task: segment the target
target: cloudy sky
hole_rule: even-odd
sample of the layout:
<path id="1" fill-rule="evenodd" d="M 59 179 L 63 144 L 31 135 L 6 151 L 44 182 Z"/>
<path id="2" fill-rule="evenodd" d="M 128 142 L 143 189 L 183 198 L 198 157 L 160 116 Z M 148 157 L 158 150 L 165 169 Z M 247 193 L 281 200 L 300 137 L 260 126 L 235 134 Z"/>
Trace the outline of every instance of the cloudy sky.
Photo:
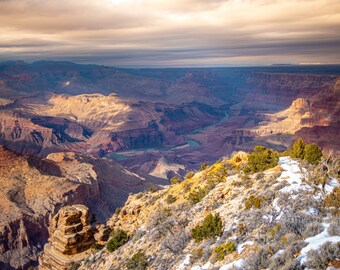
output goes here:
<path id="1" fill-rule="evenodd" d="M 123 67 L 145 67 L 222 66 L 265 65 L 275 63 L 340 63 L 340 0 L 167 0 L 8 0 L 0 0 L 0 61 L 19 59 L 28 61 L 41 60 L 66 60 L 82 63 L 92 63 Z"/>

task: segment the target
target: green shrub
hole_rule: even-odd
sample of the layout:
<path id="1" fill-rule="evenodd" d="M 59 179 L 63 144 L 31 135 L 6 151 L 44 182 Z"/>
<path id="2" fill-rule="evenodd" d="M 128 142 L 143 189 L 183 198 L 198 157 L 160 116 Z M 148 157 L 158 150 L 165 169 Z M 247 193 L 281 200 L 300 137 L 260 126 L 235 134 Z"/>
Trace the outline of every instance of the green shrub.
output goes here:
<path id="1" fill-rule="evenodd" d="M 299 139 L 293 144 L 289 152 L 290 157 L 293 158 L 298 158 L 303 159 L 304 157 L 305 151 L 304 153 L 305 148 L 305 144 L 302 139 Z"/>
<path id="2" fill-rule="evenodd" d="M 192 171 L 190 171 L 185 175 L 185 179 L 187 179 L 191 178 L 196 174 Z"/>
<path id="3" fill-rule="evenodd" d="M 315 144 L 305 144 L 301 138 L 294 143 L 289 152 L 290 156 L 290 157 L 303 159 L 310 163 L 315 165 L 320 161 L 322 156 L 322 152 L 320 148 Z"/>
<path id="4" fill-rule="evenodd" d="M 214 238 L 221 235 L 223 230 L 222 221 L 219 215 L 220 214 L 208 214 L 210 215 L 206 216 L 202 224 L 203 225 L 196 225 L 193 229 L 191 233 L 192 238 L 193 238 L 198 242 L 204 239 L 213 238 Z"/>
<path id="5" fill-rule="evenodd" d="M 154 193 L 158 191 L 159 189 L 160 188 L 156 185 L 152 183 L 151 184 L 150 182 L 149 187 L 147 191 L 151 193 Z"/>
<path id="6" fill-rule="evenodd" d="M 126 265 L 127 269 L 134 270 L 143 270 L 147 269 L 147 266 L 148 264 L 146 255 L 140 251 L 139 251 L 133 255 L 131 259 L 129 259 Z"/>
<path id="7" fill-rule="evenodd" d="M 195 254 L 194 252 L 195 257 L 199 259 L 202 258 L 203 254 L 203 252 L 204 252 L 202 247 L 201 247 L 197 249 L 196 248 Z"/>
<path id="8" fill-rule="evenodd" d="M 100 250 L 105 246 L 100 245 L 96 243 L 95 243 L 91 245 L 91 249 L 96 251 Z"/>
<path id="9" fill-rule="evenodd" d="M 188 181 L 183 181 L 182 184 L 182 188 L 184 192 L 188 192 L 189 191 L 191 187 L 191 183 Z"/>
<path id="10" fill-rule="evenodd" d="M 112 252 L 117 249 L 121 246 L 125 244 L 127 242 L 128 238 L 128 236 L 126 232 L 122 230 L 117 230 L 112 233 L 112 237 L 107 244 L 107 250 L 110 252 Z"/>
<path id="11" fill-rule="evenodd" d="M 118 207 L 115 209 L 115 214 L 118 215 L 120 213 L 121 209 L 122 208 Z"/>
<path id="12" fill-rule="evenodd" d="M 193 191 L 189 193 L 189 200 L 190 200 L 195 204 L 199 202 L 208 194 L 210 190 L 206 188 L 203 188 L 199 187 L 198 189 Z"/>
<path id="13" fill-rule="evenodd" d="M 236 250 L 236 247 L 234 242 L 230 241 L 225 244 L 223 244 L 215 248 L 213 252 L 216 254 L 217 258 L 219 261 L 223 260 L 226 255 L 230 254 Z"/>
<path id="14" fill-rule="evenodd" d="M 138 192 L 140 193 L 136 194 L 136 199 L 139 199 L 143 197 L 143 192 Z"/>
<path id="15" fill-rule="evenodd" d="M 166 202 L 169 204 L 174 203 L 176 201 L 176 197 L 171 194 L 169 194 L 166 198 Z"/>
<path id="16" fill-rule="evenodd" d="M 248 210 L 252 208 L 259 209 L 261 208 L 263 201 L 264 203 L 265 198 L 263 197 L 257 197 L 253 195 L 252 195 L 246 200 L 245 205 L 245 210 Z"/>
<path id="17" fill-rule="evenodd" d="M 331 212 L 332 212 L 336 215 L 339 215 L 340 213 L 340 187 L 335 187 L 331 193 L 327 195 L 326 196 L 323 203 L 325 207 L 330 208 Z"/>
<path id="18" fill-rule="evenodd" d="M 246 173 L 249 172 L 256 172 L 263 171 L 270 168 L 277 166 L 279 160 L 279 156 L 277 152 L 271 149 L 267 149 L 266 147 L 261 146 L 257 146 L 254 148 L 254 152 L 249 155 L 247 165 L 244 170 Z"/>
<path id="19" fill-rule="evenodd" d="M 200 171 L 201 171 L 205 170 L 208 166 L 209 165 L 205 162 L 204 162 L 202 163 L 201 164 L 199 170 Z"/>
<path id="20" fill-rule="evenodd" d="M 180 183 L 181 181 L 178 176 L 173 176 L 170 180 L 170 184 L 172 185 Z"/>
<path id="21" fill-rule="evenodd" d="M 320 148 L 315 144 L 309 144 L 305 146 L 304 155 L 304 159 L 308 162 L 315 165 L 318 164 L 321 159 L 322 155 L 322 152 Z"/>
<path id="22" fill-rule="evenodd" d="M 71 270 L 75 270 L 79 269 L 81 265 L 79 264 L 81 263 L 73 263 L 70 269 Z"/>

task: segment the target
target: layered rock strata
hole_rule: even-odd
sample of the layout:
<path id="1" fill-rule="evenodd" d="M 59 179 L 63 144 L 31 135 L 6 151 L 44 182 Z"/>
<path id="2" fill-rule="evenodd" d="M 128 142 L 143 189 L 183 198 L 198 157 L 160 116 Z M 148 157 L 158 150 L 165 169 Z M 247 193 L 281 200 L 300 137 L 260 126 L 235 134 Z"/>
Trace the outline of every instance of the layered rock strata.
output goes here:
<path id="1" fill-rule="evenodd" d="M 88 208 L 82 205 L 73 205 L 64 207 L 59 210 L 58 214 L 53 217 L 49 230 L 50 237 L 49 242 L 45 245 L 43 254 L 39 260 L 39 270 L 68 270 L 74 265 L 78 263 L 89 254 L 88 250 L 95 241 L 94 236 L 94 229 L 89 223 L 89 212 Z"/>

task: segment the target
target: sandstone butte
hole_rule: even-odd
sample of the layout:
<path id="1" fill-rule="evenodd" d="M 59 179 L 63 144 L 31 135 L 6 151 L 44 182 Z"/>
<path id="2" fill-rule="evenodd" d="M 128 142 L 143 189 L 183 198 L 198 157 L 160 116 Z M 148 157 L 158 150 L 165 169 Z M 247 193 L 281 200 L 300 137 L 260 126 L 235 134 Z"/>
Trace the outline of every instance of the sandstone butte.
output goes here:
<path id="1" fill-rule="evenodd" d="M 52 219 L 49 228 L 49 243 L 45 244 L 43 254 L 39 259 L 39 270 L 65 270 L 70 269 L 73 265 L 78 263 L 91 254 L 90 248 L 95 242 L 100 243 L 100 241 L 107 240 L 110 232 L 106 226 L 99 224 L 95 230 L 89 222 L 89 209 L 83 205 L 73 205 L 61 208 L 58 212 Z"/>

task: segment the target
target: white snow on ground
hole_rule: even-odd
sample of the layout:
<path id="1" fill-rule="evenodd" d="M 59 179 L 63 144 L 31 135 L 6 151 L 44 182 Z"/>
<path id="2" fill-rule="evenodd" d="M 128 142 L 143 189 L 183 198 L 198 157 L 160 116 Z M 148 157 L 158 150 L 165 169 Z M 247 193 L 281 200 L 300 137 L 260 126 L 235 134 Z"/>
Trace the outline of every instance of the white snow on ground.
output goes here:
<path id="1" fill-rule="evenodd" d="M 305 239 L 305 241 L 309 244 L 301 250 L 301 255 L 296 259 L 302 264 L 306 263 L 307 258 L 307 252 L 311 250 L 317 250 L 320 246 L 329 241 L 335 243 L 340 242 L 340 236 L 329 236 L 327 230 L 329 226 L 329 224 L 327 224 L 323 223 L 324 231 L 319 234 L 309 238 Z"/>
<path id="2" fill-rule="evenodd" d="M 233 262 L 227 264 L 221 267 L 219 270 L 229 270 L 234 268 L 238 269 L 242 269 L 245 262 L 245 260 L 244 259 L 240 259 L 238 260 L 237 260 Z"/>
<path id="3" fill-rule="evenodd" d="M 185 270 L 188 265 L 190 265 L 190 257 L 192 256 L 191 254 L 187 254 L 183 262 L 179 265 L 177 269 L 180 270 Z"/>
<path id="4" fill-rule="evenodd" d="M 280 163 L 282 169 L 284 170 L 281 175 L 277 180 L 280 182 L 285 180 L 290 184 L 280 190 L 282 192 L 292 193 L 293 191 L 306 190 L 310 189 L 311 191 L 311 187 L 307 184 L 302 182 L 305 173 L 305 169 L 300 169 L 299 165 L 299 161 L 293 159 L 287 156 L 285 157 L 280 157 L 279 161 L 279 165 Z M 328 193 L 332 192 L 333 188 L 339 186 L 339 184 L 336 178 L 332 178 L 325 186 L 325 192 Z M 322 188 L 321 184 L 320 186 L 319 185 L 320 189 Z"/>
<path id="5" fill-rule="evenodd" d="M 285 187 L 280 190 L 280 191 L 290 193 L 294 191 L 296 191 L 310 189 L 310 186 L 305 183 L 302 182 L 304 172 L 300 170 L 299 166 L 299 162 L 290 158 L 291 157 L 280 157 L 279 162 L 279 163 L 284 171 L 282 172 L 281 176 L 277 179 L 280 183 L 282 181 L 286 181 L 290 184 Z"/>
<path id="6" fill-rule="evenodd" d="M 192 270 L 207 270 L 211 267 L 211 263 L 209 262 L 207 263 L 201 267 L 199 266 L 195 266 L 190 269 Z"/>
<path id="7" fill-rule="evenodd" d="M 243 243 L 242 243 L 237 246 L 237 250 L 239 254 L 241 254 L 243 250 L 244 250 L 247 245 L 252 245 L 255 243 L 252 241 L 247 241 Z"/>
<path id="8" fill-rule="evenodd" d="M 332 192 L 334 187 L 338 187 L 339 185 L 338 180 L 336 178 L 332 178 L 325 186 L 325 191 L 327 194 Z M 321 188 L 321 185 L 320 186 Z"/>

